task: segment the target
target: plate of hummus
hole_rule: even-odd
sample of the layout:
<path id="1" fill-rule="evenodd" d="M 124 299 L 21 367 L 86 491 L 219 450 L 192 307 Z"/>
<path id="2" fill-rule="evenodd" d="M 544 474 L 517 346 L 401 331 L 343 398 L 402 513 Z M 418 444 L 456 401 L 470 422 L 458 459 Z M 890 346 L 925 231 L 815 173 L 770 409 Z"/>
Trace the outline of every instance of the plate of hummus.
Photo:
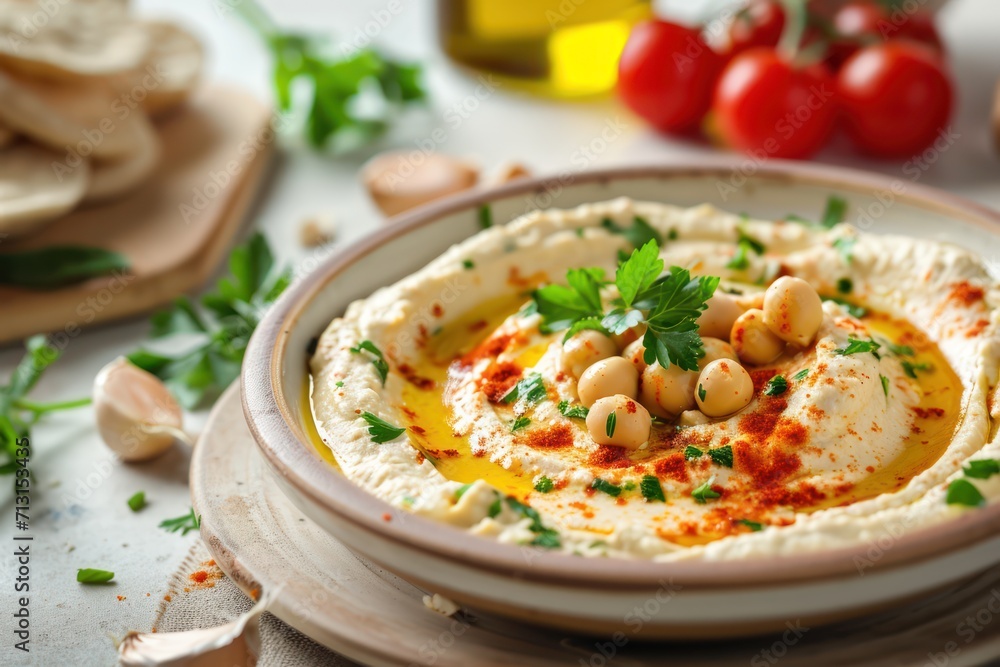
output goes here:
<path id="1" fill-rule="evenodd" d="M 462 604 L 552 627 L 609 634 L 642 617 L 645 637 L 734 637 L 781 627 L 791 619 L 831 622 L 943 589 L 1000 561 L 1000 454 L 994 406 L 1000 359 L 997 214 L 911 182 L 827 168 L 769 165 L 749 175 L 736 164 L 715 162 L 696 166 L 628 169 L 525 182 L 428 206 L 334 257 L 292 288 L 260 325 L 244 368 L 244 404 L 251 430 L 284 492 L 312 518 L 342 542 L 404 578 Z"/>

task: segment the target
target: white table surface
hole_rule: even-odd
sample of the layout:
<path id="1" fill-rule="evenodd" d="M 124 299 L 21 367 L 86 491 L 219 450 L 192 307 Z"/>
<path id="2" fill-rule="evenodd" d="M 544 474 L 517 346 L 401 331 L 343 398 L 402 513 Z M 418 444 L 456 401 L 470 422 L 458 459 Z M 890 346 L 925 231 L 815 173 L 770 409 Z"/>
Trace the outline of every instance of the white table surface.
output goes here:
<path id="1" fill-rule="evenodd" d="M 115 653 L 113 641 L 130 629 L 148 630 L 169 578 L 194 540 L 157 529 L 158 521 L 185 513 L 189 504 L 186 482 L 187 453 L 181 445 L 154 462 L 140 465 L 116 464 L 94 431 L 90 408 L 55 415 L 35 429 L 33 469 L 38 481 L 32 502 L 31 653 L 27 656 L 12 648 L 14 594 L 10 585 L 15 569 L 10 538 L 14 521 L 10 485 L 0 482 L 2 559 L 0 664 L 113 664 Z M 476 79 L 453 68 L 435 48 L 432 1 L 408 2 L 375 39 L 398 54 L 423 60 L 428 66 L 433 105 L 422 117 L 414 118 L 388 142 L 407 148 L 439 126 L 447 132 L 440 150 L 474 159 L 486 169 L 511 158 L 523 161 L 540 173 L 631 163 L 677 160 L 709 152 L 707 147 L 657 136 L 613 100 L 572 104 L 536 99 L 500 88 L 455 127 L 447 110 L 475 93 Z M 954 126 L 960 138 L 919 180 L 1000 209 L 1000 158 L 993 152 L 987 113 L 1000 72 L 1000 4 L 992 0 L 955 0 L 942 15 L 941 24 L 958 84 L 960 103 Z M 312 154 L 289 142 L 261 199 L 253 224 L 264 230 L 282 261 L 306 267 L 311 253 L 299 247 L 297 232 L 302 219 L 319 214 L 330 214 L 339 221 L 339 247 L 378 227 L 382 220 L 357 183 L 356 171 L 366 155 L 337 158 Z M 226 9 L 240 0 L 137 0 L 137 11 L 181 20 L 202 36 L 209 49 L 208 79 L 241 84 L 264 97 L 270 97 L 268 57 L 255 37 Z M 137 347 L 147 334 L 147 324 L 141 319 L 90 330 L 69 342 L 63 357 L 39 383 L 32 397 L 42 402 L 87 396 L 94 376 L 106 362 Z M 390 1 L 265 0 L 264 4 L 286 25 L 350 35 Z M 820 160 L 900 175 L 901 165 L 867 162 L 834 147 L 821 155 Z M 114 587 L 86 587 L 74 582 L 79 566 L 115 570 Z M 603 152 L 586 157 L 582 151 L 611 122 L 624 130 Z M 22 352 L 11 348 L 0 350 L 0 378 L 7 378 Z M 137 490 L 145 490 L 150 506 L 133 514 L 124 501 Z M 187 427 L 196 432 L 206 417 L 204 413 L 188 416 Z M 17 317 L 0 304 L 0 317 Z"/>

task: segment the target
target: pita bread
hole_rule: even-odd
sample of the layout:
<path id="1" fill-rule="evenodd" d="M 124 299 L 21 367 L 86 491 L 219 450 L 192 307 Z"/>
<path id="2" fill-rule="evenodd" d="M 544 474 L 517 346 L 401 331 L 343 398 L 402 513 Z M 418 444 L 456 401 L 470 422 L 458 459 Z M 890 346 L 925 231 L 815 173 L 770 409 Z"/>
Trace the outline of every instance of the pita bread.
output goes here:
<path id="1" fill-rule="evenodd" d="M 197 85 L 201 75 L 204 58 L 203 48 L 199 40 L 177 25 L 165 22 L 145 22 L 144 26 L 151 39 L 151 47 L 146 62 L 147 66 L 152 68 L 163 78 L 155 88 L 150 89 L 144 103 L 146 110 L 152 115 L 162 114 L 183 104 Z"/>
<path id="2" fill-rule="evenodd" d="M 136 118 L 139 140 L 136 151 L 132 154 L 111 162 L 95 161 L 92 165 L 91 174 L 84 200 L 90 202 L 112 199 L 128 192 L 142 184 L 153 172 L 158 164 L 161 154 L 161 147 L 159 137 L 151 123 L 142 111 L 138 109 L 133 113 Z"/>
<path id="3" fill-rule="evenodd" d="M 59 153 L 24 142 L 15 145 L 0 151 L 0 233 L 11 235 L 24 234 L 68 213 L 83 199 L 89 178 L 89 163 L 85 161 L 69 172 L 59 172 L 52 166 L 63 158 Z"/>
<path id="4" fill-rule="evenodd" d="M 0 5 L 0 49 L 0 63 L 6 68 L 25 75 L 60 80 L 71 80 L 87 77 L 111 76 L 138 69 L 142 64 L 149 48 L 149 36 L 128 16 L 126 3 L 115 0 L 76 0 L 41 4 L 26 0 L 4 0 Z"/>
<path id="5" fill-rule="evenodd" d="M 134 154 L 141 130 L 134 116 L 142 110 L 133 103 L 134 109 L 108 85 L 94 82 L 87 86 L 66 83 L 58 85 L 46 82 L 17 79 L 0 72 L 0 121 L 12 129 L 54 149 L 62 151 L 67 162 L 90 157 L 112 159 Z"/>

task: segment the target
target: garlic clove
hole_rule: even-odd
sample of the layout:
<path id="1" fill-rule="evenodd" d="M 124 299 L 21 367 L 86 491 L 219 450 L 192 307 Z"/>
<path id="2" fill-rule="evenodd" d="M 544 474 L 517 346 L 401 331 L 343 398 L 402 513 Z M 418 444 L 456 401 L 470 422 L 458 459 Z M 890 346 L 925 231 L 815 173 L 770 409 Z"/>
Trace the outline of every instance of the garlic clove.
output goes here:
<path id="1" fill-rule="evenodd" d="M 479 177 L 479 170 L 457 158 L 437 153 L 421 155 L 415 160 L 413 151 L 397 151 L 379 154 L 367 162 L 361 169 L 361 179 L 376 206 L 386 215 L 392 216 L 442 197 L 470 189 L 476 185 Z"/>
<path id="2" fill-rule="evenodd" d="M 500 165 L 491 175 L 487 180 L 486 185 L 489 187 L 495 187 L 517 180 L 530 177 L 532 174 L 531 170 L 523 164 L 516 162 L 508 162 Z"/>
<path id="3" fill-rule="evenodd" d="M 178 439 L 190 443 L 190 438 L 182 431 L 183 415 L 181 408 L 162 382 L 155 376 L 135 366 L 123 357 L 119 357 L 104 367 L 94 380 L 93 401 L 98 430 L 105 443 L 125 461 L 144 461 L 163 454 Z"/>

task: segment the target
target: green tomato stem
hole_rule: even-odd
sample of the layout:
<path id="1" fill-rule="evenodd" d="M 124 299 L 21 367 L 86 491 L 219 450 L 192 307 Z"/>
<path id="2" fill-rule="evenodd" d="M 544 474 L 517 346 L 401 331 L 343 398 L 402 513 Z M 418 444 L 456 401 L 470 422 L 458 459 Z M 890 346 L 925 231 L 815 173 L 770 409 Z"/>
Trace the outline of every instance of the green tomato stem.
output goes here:
<path id="1" fill-rule="evenodd" d="M 807 25 L 808 12 L 806 5 L 808 0 L 780 0 L 785 11 L 786 21 L 781 37 L 777 46 L 777 52 L 790 62 L 795 60 L 803 36 Z"/>

